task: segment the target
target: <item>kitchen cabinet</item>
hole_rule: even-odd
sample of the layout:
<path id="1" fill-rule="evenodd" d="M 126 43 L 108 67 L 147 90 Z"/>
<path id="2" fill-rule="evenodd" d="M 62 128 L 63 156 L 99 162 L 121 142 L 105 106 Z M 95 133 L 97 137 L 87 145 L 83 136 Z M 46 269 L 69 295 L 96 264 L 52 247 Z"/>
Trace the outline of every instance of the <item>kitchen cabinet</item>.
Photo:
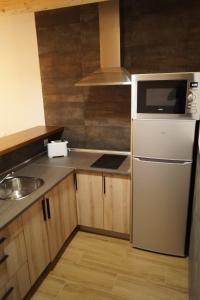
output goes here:
<path id="1" fill-rule="evenodd" d="M 51 260 L 53 260 L 59 251 L 65 241 L 70 235 L 73 231 L 77 225 L 76 201 L 75 197 L 74 180 L 72 174 L 55 186 L 50 192 L 45 195 L 46 206 L 47 210 L 47 219 L 48 217 L 47 226 L 48 236 L 50 252 Z"/>
<path id="2" fill-rule="evenodd" d="M 129 234 L 129 230 L 130 200 L 130 181 L 129 177 L 119 175 L 107 174 L 103 174 L 103 183 L 104 189 L 103 187 L 104 209 L 104 229 L 121 233 Z"/>
<path id="3" fill-rule="evenodd" d="M 53 260 L 59 251 L 59 250 L 62 246 L 64 239 L 62 231 L 62 217 L 65 213 L 65 210 L 61 215 L 61 201 L 63 201 L 63 195 L 60 190 L 60 185 L 58 185 L 52 189 L 46 196 L 45 194 L 45 198 L 47 209 L 47 231 L 49 243 L 49 246 L 51 261 Z"/>
<path id="4" fill-rule="evenodd" d="M 22 217 L 24 229 L 25 239 L 27 252 L 31 283 L 33 285 L 38 278 L 50 262 L 50 256 L 49 249 L 48 238 L 45 220 L 46 219 L 45 214 L 45 205 L 43 197 L 33 204 L 28 210 L 23 213 Z"/>
<path id="5" fill-rule="evenodd" d="M 113 231 L 121 233 L 129 234 L 129 225 L 130 203 L 130 180 L 128 176 L 117 175 L 113 174 L 107 174 L 88 172 L 77 172 L 76 176 L 77 180 L 77 190 L 76 197 L 77 195 L 78 215 L 78 224 L 80 225 Z"/>
<path id="6" fill-rule="evenodd" d="M 88 172 L 77 172 L 76 176 L 77 186 L 76 196 L 77 200 L 78 212 L 78 224 L 81 225 L 90 227 L 99 228 L 103 229 L 103 211 L 102 188 L 102 173 Z"/>
<path id="7" fill-rule="evenodd" d="M 75 192 L 73 174 L 66 178 L 49 191 L 45 196 L 30 207 L 22 216 L 23 220 L 26 244 L 28 255 L 31 283 L 33 284 L 51 261 L 53 261 L 55 257 L 58 253 L 65 241 L 73 231 L 77 225 L 77 221 Z"/>
<path id="8" fill-rule="evenodd" d="M 23 298 L 27 293 L 30 288 L 30 281 L 28 268 L 27 257 L 23 228 L 22 218 L 19 217 L 3 229 L 0 233 L 0 299 L 15 299 L 19 300 Z"/>

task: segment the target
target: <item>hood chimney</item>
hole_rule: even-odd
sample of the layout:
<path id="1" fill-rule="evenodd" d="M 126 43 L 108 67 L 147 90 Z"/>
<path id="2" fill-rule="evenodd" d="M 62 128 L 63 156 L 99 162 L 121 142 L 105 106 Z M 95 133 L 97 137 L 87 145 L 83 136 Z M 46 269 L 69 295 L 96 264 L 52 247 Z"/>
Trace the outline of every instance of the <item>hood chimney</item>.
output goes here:
<path id="1" fill-rule="evenodd" d="M 98 7 L 99 13 L 99 25 L 100 47 L 100 69 L 79 81 L 75 86 L 88 86 L 111 85 L 119 85 L 130 84 L 130 75 L 128 71 L 121 67 L 121 62 L 120 39 L 120 23 L 119 4 L 119 0 L 110 0 L 112 1 L 101 2 Z"/>

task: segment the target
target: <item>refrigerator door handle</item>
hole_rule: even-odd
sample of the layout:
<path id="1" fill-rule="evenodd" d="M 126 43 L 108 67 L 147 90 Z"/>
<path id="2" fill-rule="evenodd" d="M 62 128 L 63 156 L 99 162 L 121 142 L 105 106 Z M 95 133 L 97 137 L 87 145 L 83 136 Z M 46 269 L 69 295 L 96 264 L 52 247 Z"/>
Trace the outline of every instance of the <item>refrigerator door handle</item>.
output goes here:
<path id="1" fill-rule="evenodd" d="M 134 157 L 135 160 L 140 161 L 145 163 L 146 162 L 159 163 L 174 164 L 184 165 L 191 164 L 191 161 L 185 161 L 177 160 L 161 159 L 148 158 Z"/>

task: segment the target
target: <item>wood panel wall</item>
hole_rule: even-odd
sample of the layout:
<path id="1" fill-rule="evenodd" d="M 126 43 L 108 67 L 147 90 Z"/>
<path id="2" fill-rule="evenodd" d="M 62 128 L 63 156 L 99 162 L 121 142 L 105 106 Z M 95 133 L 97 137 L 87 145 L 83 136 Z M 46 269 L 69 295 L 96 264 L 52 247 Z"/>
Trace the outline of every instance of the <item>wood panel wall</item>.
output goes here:
<path id="1" fill-rule="evenodd" d="M 200 65 L 199 50 L 200 48 L 200 24 L 199 20 L 200 12 L 200 0 L 194 0 L 189 1 L 185 0 L 169 0 L 165 1 L 155 0 L 123 0 L 121 4 L 122 52 L 122 58 L 124 66 L 128 68 L 131 72 L 136 73 L 178 72 L 185 71 L 200 71 Z"/>
<path id="2" fill-rule="evenodd" d="M 75 87 L 74 84 L 84 76 L 99 68 L 99 34 L 98 11 L 98 6 L 94 4 L 85 6 L 54 10 L 45 12 L 36 13 L 36 23 L 41 72 L 43 92 L 46 124 L 50 125 L 62 124 L 65 128 L 64 136 L 69 140 L 69 147 L 102 149 L 125 150 L 130 150 L 130 87 L 80 87 Z"/>
<path id="3" fill-rule="evenodd" d="M 200 299 L 200 245 L 200 154 L 198 154 L 195 185 L 195 191 L 193 207 L 193 219 L 192 224 L 191 239 L 189 257 L 189 282 L 190 300 L 195 300 Z"/>
<path id="4" fill-rule="evenodd" d="M 93 148 L 123 150 L 130 150 L 130 87 L 100 87 L 86 88 L 74 87 L 74 83 L 87 74 L 99 67 L 99 29 L 97 4 L 92 4 L 78 7 L 66 8 L 36 13 L 36 22 L 44 101 L 46 125 L 56 125 L 65 127 L 65 136 L 70 141 L 69 147 Z M 154 0 L 121 0 L 121 32 L 122 64 L 133 73 L 195 71 L 200 71 L 200 58 L 199 54 L 200 44 L 200 24 L 199 20 L 200 10 L 200 1 L 194 0 L 170 0 L 166 1 Z"/>

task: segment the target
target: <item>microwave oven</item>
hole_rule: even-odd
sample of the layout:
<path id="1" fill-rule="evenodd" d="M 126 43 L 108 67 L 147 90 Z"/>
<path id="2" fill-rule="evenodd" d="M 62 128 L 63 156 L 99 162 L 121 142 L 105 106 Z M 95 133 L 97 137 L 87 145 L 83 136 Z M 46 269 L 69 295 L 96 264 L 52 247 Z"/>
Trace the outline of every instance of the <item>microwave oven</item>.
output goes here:
<path id="1" fill-rule="evenodd" d="M 199 94 L 200 82 L 200 73 L 197 72 L 193 73 L 170 73 L 148 74 L 142 74 L 132 75 L 132 98 L 131 102 L 132 110 L 132 119 L 148 118 L 175 118 L 199 120 L 200 114 L 200 98 Z"/>

